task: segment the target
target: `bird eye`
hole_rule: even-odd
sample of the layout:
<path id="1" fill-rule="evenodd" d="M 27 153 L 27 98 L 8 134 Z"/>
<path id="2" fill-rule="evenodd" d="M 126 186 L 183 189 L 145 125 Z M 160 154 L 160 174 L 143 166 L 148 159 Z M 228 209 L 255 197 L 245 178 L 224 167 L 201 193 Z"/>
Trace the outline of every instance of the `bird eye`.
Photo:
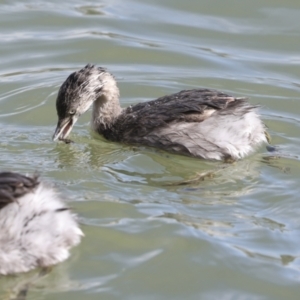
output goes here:
<path id="1" fill-rule="evenodd" d="M 69 115 L 74 115 L 75 113 L 75 109 L 71 109 L 69 112 Z"/>

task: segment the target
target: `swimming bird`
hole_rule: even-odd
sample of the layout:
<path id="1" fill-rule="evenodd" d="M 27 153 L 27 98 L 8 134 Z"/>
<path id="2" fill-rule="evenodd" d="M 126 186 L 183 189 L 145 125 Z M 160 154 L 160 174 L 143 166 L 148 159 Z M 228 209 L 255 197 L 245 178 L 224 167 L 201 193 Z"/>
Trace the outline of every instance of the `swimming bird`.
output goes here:
<path id="1" fill-rule="evenodd" d="M 5 275 L 26 272 L 38 267 L 46 268 L 56 264 L 65 260 L 69 257 L 69 249 L 79 243 L 83 234 L 78 225 L 75 217 L 54 190 L 46 184 L 41 182 L 37 176 L 30 177 L 11 172 L 0 172 L 0 274 Z"/>
<path id="2" fill-rule="evenodd" d="M 174 94 L 161 97 L 155 100 L 141 103 L 122 109 L 119 102 L 119 90 L 115 79 L 106 69 L 89 64 L 80 70 L 71 74 L 60 87 L 56 101 L 56 108 L 58 116 L 58 123 L 52 140 L 65 140 L 79 117 L 92 105 L 92 128 L 108 140 L 127 144 L 151 146 L 175 153 L 200 158 L 218 160 L 234 160 L 242 158 L 251 153 L 260 145 L 267 142 L 267 136 L 266 129 L 257 112 L 258 106 L 252 105 L 244 98 L 237 98 L 215 90 L 201 89 L 184 90 Z"/>

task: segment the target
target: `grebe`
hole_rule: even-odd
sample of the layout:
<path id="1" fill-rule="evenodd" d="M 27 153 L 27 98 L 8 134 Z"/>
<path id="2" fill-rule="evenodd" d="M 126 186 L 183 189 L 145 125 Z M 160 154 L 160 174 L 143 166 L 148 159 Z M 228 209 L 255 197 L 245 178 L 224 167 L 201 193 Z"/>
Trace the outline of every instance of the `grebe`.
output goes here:
<path id="1" fill-rule="evenodd" d="M 107 139 L 113 141 L 136 145 L 144 145 L 158 148 L 174 153 L 201 158 L 218 160 L 227 159 L 234 160 L 242 158 L 251 153 L 260 145 L 267 142 L 267 133 L 264 125 L 256 111 L 258 107 L 249 104 L 245 98 L 236 98 L 215 90 L 203 89 L 186 90 L 151 101 L 141 103 L 121 109 L 119 102 L 119 90 L 113 76 L 103 68 L 88 64 L 82 69 L 71 74 L 62 85 L 59 90 L 56 102 L 58 121 L 57 127 L 53 136 L 53 140 L 65 140 L 79 117 L 93 104 L 92 119 L 92 128 Z"/>
<path id="2" fill-rule="evenodd" d="M 26 272 L 38 267 L 46 268 L 56 264 L 65 260 L 69 257 L 69 249 L 79 243 L 83 234 L 77 223 L 75 217 L 66 206 L 53 189 L 40 182 L 37 176 L 30 177 L 10 172 L 0 172 L 0 274 L 5 275 Z"/>

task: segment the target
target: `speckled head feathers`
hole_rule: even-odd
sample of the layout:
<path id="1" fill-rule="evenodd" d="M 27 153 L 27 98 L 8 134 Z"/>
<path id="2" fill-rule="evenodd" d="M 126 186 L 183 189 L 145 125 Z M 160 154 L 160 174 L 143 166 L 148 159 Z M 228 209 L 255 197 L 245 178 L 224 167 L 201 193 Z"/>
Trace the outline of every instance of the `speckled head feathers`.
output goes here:
<path id="1" fill-rule="evenodd" d="M 112 75 L 103 68 L 89 64 L 80 70 L 71 74 L 68 77 L 62 85 L 59 90 L 56 102 L 56 107 L 58 118 L 58 122 L 57 127 L 53 136 L 53 140 L 61 139 L 62 140 L 66 140 L 66 138 L 71 131 L 78 118 L 98 99 L 103 95 L 107 83 L 112 81 L 115 82 Z"/>
<path id="2" fill-rule="evenodd" d="M 102 75 L 106 73 L 105 69 L 101 67 L 96 67 L 93 65 L 89 64 L 80 70 L 69 75 L 68 77 L 62 85 L 59 90 L 56 102 L 56 106 L 57 112 L 59 118 L 63 118 L 67 117 L 70 112 L 78 111 L 79 115 L 85 112 L 83 110 L 85 107 L 84 103 L 90 101 L 94 101 L 100 96 L 103 85 L 101 78 Z"/>

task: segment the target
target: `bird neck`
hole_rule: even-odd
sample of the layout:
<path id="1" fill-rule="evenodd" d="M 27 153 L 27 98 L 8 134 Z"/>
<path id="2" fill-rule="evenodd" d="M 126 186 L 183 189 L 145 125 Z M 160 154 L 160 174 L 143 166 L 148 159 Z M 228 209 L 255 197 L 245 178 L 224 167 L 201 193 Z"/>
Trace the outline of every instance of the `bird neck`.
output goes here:
<path id="1" fill-rule="evenodd" d="M 100 132 L 108 128 L 110 128 L 116 119 L 120 114 L 122 110 L 120 106 L 119 99 L 119 90 L 116 84 L 107 88 L 103 87 L 102 94 L 93 104 L 92 121 L 92 125 L 94 130 Z"/>

